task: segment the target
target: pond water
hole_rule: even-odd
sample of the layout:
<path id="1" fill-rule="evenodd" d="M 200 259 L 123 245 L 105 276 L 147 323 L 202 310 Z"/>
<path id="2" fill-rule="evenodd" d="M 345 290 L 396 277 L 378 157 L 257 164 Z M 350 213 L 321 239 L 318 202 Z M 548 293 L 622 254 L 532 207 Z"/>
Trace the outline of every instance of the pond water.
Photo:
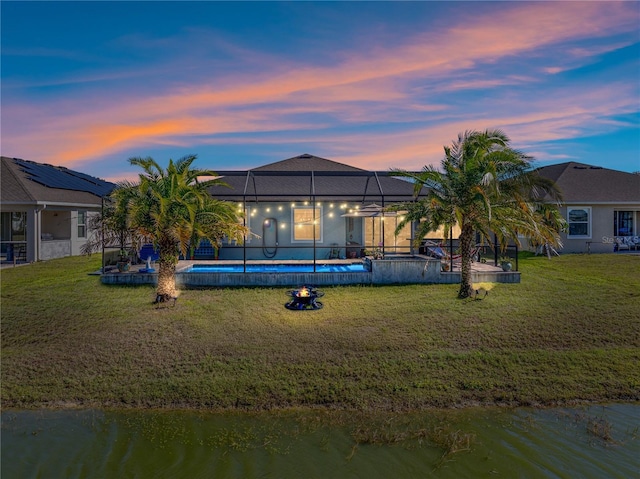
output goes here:
<path id="1" fill-rule="evenodd" d="M 301 273 L 314 272 L 314 267 L 313 263 L 293 263 L 289 264 L 274 263 L 264 264 L 261 263 L 257 264 L 246 264 L 246 272 L 271 273 Z M 180 272 L 189 273 L 241 273 L 245 271 L 243 264 L 196 264 L 189 267 Z M 316 264 L 316 272 L 365 272 L 367 271 L 363 263 L 354 263 L 344 264 L 331 263 L 327 264 Z"/>
<path id="2" fill-rule="evenodd" d="M 411 414 L 386 414 L 373 417 L 350 413 L 301 412 L 246 414 L 221 414 L 190 412 L 66 410 L 62 411 L 3 411 L 2 416 L 2 478 L 290 478 L 457 478 L 470 477 L 539 478 L 623 478 L 640 477 L 640 404 L 614 404 L 566 409 L 468 409 L 457 411 L 429 411 Z"/>

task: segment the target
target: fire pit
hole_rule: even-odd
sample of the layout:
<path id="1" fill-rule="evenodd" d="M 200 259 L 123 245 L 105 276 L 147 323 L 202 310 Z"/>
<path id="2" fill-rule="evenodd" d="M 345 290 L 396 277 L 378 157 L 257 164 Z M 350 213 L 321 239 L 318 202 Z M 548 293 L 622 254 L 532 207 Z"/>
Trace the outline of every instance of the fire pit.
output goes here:
<path id="1" fill-rule="evenodd" d="M 322 302 L 316 300 L 324 295 L 324 292 L 319 291 L 312 286 L 306 285 L 300 286 L 300 288 L 288 291 L 287 294 L 292 297 L 291 301 L 285 304 L 285 308 L 292 310 L 314 310 L 321 309 L 323 306 Z"/>

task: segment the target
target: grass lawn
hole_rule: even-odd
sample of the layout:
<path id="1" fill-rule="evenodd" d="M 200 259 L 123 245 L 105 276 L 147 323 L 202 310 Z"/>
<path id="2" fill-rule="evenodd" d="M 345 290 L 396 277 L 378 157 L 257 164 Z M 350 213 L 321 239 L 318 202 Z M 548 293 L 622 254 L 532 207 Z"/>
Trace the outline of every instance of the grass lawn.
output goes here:
<path id="1" fill-rule="evenodd" d="M 87 274 L 99 268 L 100 257 L 77 257 L 1 270 L 1 398 L 3 407 L 140 407 L 262 410 L 295 407 L 318 407 L 372 411 L 401 411 L 429 407 L 449 407 L 479 404 L 538 405 L 568 404 L 583 401 L 636 401 L 640 399 L 640 255 L 601 255 L 567 255 L 552 259 L 524 256 L 520 261 L 522 284 L 497 284 L 484 300 L 456 300 L 458 285 L 430 285 L 325 287 L 324 308 L 318 311 L 290 311 L 284 308 L 287 288 L 235 288 L 183 291 L 175 307 L 155 308 L 153 287 L 103 286 L 98 277 Z"/>

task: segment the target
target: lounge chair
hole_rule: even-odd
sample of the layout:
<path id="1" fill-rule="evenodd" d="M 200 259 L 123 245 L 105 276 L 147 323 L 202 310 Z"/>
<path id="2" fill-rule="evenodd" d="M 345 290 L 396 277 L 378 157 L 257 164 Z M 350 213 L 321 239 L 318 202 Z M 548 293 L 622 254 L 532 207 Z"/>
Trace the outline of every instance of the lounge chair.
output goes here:
<path id="1" fill-rule="evenodd" d="M 452 256 L 440 245 L 430 241 L 428 241 L 425 243 L 427 254 L 430 256 L 440 259 L 449 261 L 452 259 L 455 261 L 460 259 L 462 255 L 454 255 Z"/>
<path id="2" fill-rule="evenodd" d="M 442 259 L 448 260 L 453 259 L 454 261 L 461 258 L 461 255 L 454 255 L 452 256 L 440 246 L 435 246 L 433 247 L 428 247 L 427 249 L 430 253 L 433 256 L 437 258 Z"/>
<path id="3" fill-rule="evenodd" d="M 440 245 L 430 241 L 428 241 L 425 243 L 427 254 L 430 256 L 443 260 L 457 262 L 461 261 L 462 255 L 458 254 L 450 255 L 449 252 Z M 480 252 L 480 248 L 481 247 L 477 246 L 471 249 L 471 255 L 472 261 L 479 261 L 478 253 Z"/>

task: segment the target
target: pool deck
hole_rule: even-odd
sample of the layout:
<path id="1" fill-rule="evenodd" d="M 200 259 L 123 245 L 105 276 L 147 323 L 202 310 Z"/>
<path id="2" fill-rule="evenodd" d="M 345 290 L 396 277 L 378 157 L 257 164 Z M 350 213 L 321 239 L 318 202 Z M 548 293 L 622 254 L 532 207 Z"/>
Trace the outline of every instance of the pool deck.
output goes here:
<path id="1" fill-rule="evenodd" d="M 315 272 L 299 273 L 247 272 L 195 273 L 184 271 L 193 264 L 204 265 L 241 265 L 245 263 L 241 260 L 191 261 L 179 261 L 176 270 L 176 282 L 179 287 L 185 288 L 265 286 L 293 286 L 303 284 L 311 284 L 319 286 L 357 284 L 363 285 L 380 284 L 452 284 L 460 282 L 460 268 L 454 263 L 453 271 L 445 272 L 441 271 L 441 261 L 420 255 L 409 257 L 398 257 L 379 260 L 364 259 L 370 261 L 371 270 L 363 272 Z M 505 272 L 500 268 L 488 263 L 474 263 L 472 265 L 472 282 L 513 283 L 520 283 L 520 273 L 516 271 Z M 106 284 L 157 284 L 157 273 L 144 273 L 139 271 L 146 265 L 133 265 L 130 271 L 121 273 L 116 270 L 111 270 L 101 275 L 101 283 Z M 313 262 L 308 260 L 250 260 L 246 264 L 308 264 Z M 333 260 L 323 259 L 316 264 L 341 264 L 362 263 L 363 259 L 347 260 Z"/>

